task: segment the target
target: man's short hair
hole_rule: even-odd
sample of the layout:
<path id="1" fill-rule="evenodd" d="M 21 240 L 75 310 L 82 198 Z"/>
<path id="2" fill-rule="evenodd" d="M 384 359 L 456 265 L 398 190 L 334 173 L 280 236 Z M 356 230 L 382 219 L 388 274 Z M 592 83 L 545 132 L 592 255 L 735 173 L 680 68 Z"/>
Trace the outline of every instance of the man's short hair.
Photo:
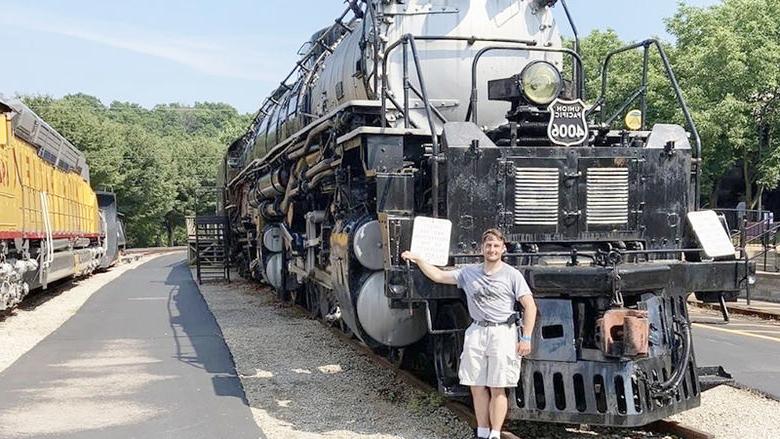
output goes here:
<path id="1" fill-rule="evenodd" d="M 489 236 L 491 236 L 499 240 L 504 243 L 506 243 L 506 240 L 503 234 L 499 229 L 493 228 L 488 228 L 482 235 L 482 243 L 486 243 L 485 242 Z"/>

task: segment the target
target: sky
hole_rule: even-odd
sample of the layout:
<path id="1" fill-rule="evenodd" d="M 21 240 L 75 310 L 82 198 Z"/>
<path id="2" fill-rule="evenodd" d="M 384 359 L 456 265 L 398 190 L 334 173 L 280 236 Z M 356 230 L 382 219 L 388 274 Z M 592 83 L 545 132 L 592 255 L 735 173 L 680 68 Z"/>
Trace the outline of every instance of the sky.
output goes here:
<path id="1" fill-rule="evenodd" d="M 7 96 L 18 94 L 44 94 L 56 97 L 79 92 L 98 97 L 106 105 L 116 100 L 137 103 L 148 108 L 165 103 L 226 102 L 244 113 L 254 113 L 265 96 L 292 70 L 298 49 L 315 31 L 330 24 L 345 9 L 342 0 L 147 0 L 125 1 L 71 0 L 0 0 L 0 40 L 3 44 L 0 72 L 0 92 Z M 675 14 L 678 0 L 567 0 L 581 36 L 595 29 L 613 28 L 625 41 L 640 40 L 652 35 L 670 40 L 662 20 Z M 721 0 L 685 0 L 689 5 L 704 6 L 715 4 Z M 559 4 L 555 9 L 565 34 L 570 34 Z"/>

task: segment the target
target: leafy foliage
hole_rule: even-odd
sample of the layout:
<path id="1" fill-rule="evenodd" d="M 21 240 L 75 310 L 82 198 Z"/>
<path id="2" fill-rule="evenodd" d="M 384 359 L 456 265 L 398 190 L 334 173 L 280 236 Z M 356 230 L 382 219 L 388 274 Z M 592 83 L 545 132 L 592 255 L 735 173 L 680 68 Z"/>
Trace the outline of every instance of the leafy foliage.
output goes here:
<path id="1" fill-rule="evenodd" d="M 116 192 L 120 209 L 126 216 L 128 243 L 134 246 L 169 245 L 185 236 L 184 215 L 213 212 L 215 200 L 214 185 L 217 166 L 229 142 L 241 133 L 249 123 L 250 115 L 241 115 L 230 105 L 215 103 L 197 103 L 190 108 L 176 104 L 159 105 L 150 110 L 133 103 L 113 102 L 107 107 L 94 97 L 82 94 L 75 94 L 56 99 L 46 96 L 33 96 L 23 98 L 29 106 L 86 154 L 90 168 L 92 186 L 96 189 L 104 189 Z"/>
<path id="2" fill-rule="evenodd" d="M 700 123 L 705 157 L 705 177 L 711 187 L 717 187 L 718 181 L 725 170 L 741 161 L 745 181 L 747 205 L 754 207 L 762 190 L 776 187 L 780 179 L 780 150 L 780 142 L 775 135 L 780 127 L 780 47 L 780 3 L 774 0 L 725 0 L 722 4 L 706 8 L 693 7 L 681 4 L 676 14 L 667 21 L 668 29 L 677 39 L 677 69 L 680 73 L 681 83 L 692 102 L 696 119 Z"/>
<path id="3" fill-rule="evenodd" d="M 675 44 L 663 44 L 702 139 L 703 173 L 703 195 L 709 197 L 710 206 L 716 206 L 718 189 L 722 176 L 735 166 L 741 166 L 748 205 L 755 207 L 762 192 L 776 188 L 780 182 L 780 140 L 777 135 L 780 125 L 780 25 L 780 3 L 775 0 L 724 0 L 721 4 L 704 8 L 689 6 L 681 2 L 675 15 L 667 20 L 668 31 L 676 38 Z M 641 85 L 642 51 L 638 49 L 614 56 L 608 70 L 607 103 L 602 110 L 606 119 L 617 112 L 616 125 L 621 121 L 620 106 Z M 686 124 L 657 51 L 651 50 L 648 74 L 648 128 L 655 122 Z M 586 76 L 586 90 L 590 103 L 594 104 L 601 91 L 601 65 L 608 53 L 629 44 L 620 40 L 613 30 L 593 32 L 581 40 Z M 640 108 L 638 100 L 627 109 Z"/>

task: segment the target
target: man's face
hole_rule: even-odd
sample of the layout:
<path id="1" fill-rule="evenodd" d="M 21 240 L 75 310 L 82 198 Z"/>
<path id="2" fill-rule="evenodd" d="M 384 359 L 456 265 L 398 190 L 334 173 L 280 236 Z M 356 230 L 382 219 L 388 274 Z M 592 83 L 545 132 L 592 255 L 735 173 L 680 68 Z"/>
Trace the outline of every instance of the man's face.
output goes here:
<path id="1" fill-rule="evenodd" d="M 486 262 L 496 262 L 500 260 L 502 255 L 506 250 L 505 243 L 492 235 L 488 235 L 483 243 L 482 248 L 483 255 Z"/>

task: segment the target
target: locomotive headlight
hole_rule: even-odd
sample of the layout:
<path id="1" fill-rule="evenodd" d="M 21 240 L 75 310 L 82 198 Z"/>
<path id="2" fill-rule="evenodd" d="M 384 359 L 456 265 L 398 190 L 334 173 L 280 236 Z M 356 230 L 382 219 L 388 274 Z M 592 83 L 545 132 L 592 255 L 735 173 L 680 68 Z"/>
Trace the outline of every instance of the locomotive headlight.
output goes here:
<path id="1" fill-rule="evenodd" d="M 559 71 L 550 63 L 543 61 L 536 61 L 525 67 L 520 76 L 520 86 L 525 96 L 532 102 L 539 105 L 547 105 L 557 98 L 562 88 L 562 79 Z"/>
<path id="2" fill-rule="evenodd" d="M 628 112 L 625 117 L 625 124 L 628 129 L 635 131 L 640 129 L 642 125 L 642 111 L 634 109 Z"/>

